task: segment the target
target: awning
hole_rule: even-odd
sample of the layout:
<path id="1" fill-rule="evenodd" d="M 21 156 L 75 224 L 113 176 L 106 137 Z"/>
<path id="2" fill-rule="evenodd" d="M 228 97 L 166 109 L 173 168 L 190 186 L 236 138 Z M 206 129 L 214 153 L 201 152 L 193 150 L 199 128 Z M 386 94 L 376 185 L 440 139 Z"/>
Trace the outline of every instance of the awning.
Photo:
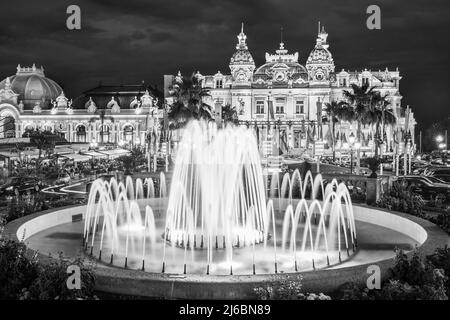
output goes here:
<path id="1" fill-rule="evenodd" d="M 65 147 L 66 148 L 56 148 L 54 149 L 54 153 L 57 154 L 64 155 L 73 153 L 74 151 L 73 149 Z"/>
<path id="2" fill-rule="evenodd" d="M 85 155 L 77 154 L 71 153 L 73 154 L 67 154 L 63 156 L 65 157 L 74 161 L 75 162 L 79 162 L 88 161 L 93 157 Z"/>
<path id="3" fill-rule="evenodd" d="M 34 158 L 38 158 L 39 156 L 39 150 L 25 150 L 20 153 L 25 157 Z M 44 156 L 45 151 L 42 151 L 42 155 L 40 156 Z"/>
<path id="4" fill-rule="evenodd" d="M 121 156 L 129 154 L 130 152 L 129 150 L 123 149 L 118 148 L 118 149 L 107 150 L 103 150 L 99 151 L 99 152 L 108 156 L 110 160 L 111 159 L 114 159 Z"/>
<path id="5" fill-rule="evenodd" d="M 84 152 L 83 155 L 87 155 L 92 157 L 95 158 L 107 158 L 107 155 L 105 154 L 94 151 L 87 151 L 89 152 Z"/>

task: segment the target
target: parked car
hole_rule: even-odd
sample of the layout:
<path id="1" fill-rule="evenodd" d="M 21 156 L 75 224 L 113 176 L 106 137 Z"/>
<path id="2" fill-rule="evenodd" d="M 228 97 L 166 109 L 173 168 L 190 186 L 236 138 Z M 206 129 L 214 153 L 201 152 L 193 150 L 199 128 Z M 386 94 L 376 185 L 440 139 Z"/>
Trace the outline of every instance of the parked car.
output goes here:
<path id="1" fill-rule="evenodd" d="M 450 184 L 450 174 L 435 174 L 431 177 L 439 178 L 438 179 L 443 181 L 448 184 Z"/>
<path id="2" fill-rule="evenodd" d="M 64 172 L 65 173 L 58 172 L 54 172 L 52 173 L 51 173 L 46 176 L 46 180 L 49 184 L 60 185 L 65 184 L 69 184 L 71 180 L 70 175 Z"/>
<path id="3" fill-rule="evenodd" d="M 426 200 L 434 200 L 438 198 L 442 199 L 446 202 L 450 202 L 450 185 L 444 184 L 438 185 L 426 180 L 422 177 L 412 176 L 407 176 L 399 178 L 400 183 L 405 183 L 415 192 L 421 195 Z"/>
<path id="4" fill-rule="evenodd" d="M 437 167 L 431 167 L 427 169 L 427 173 L 426 174 L 435 176 L 435 175 L 439 174 L 442 175 L 442 174 L 446 175 L 450 175 L 450 167 L 446 167 L 441 166 Z"/>
<path id="5" fill-rule="evenodd" d="M 29 191 L 32 192 L 37 192 L 41 190 L 43 186 L 42 182 L 39 178 L 35 177 L 13 177 L 9 182 L 1 186 L 0 187 L 0 194 L 11 195 L 17 195 L 25 193 Z"/>
<path id="6" fill-rule="evenodd" d="M 413 178 L 428 182 L 428 183 L 432 183 L 434 185 L 439 187 L 448 188 L 449 186 L 446 182 L 433 176 L 415 175 L 410 175 L 402 177 L 405 178 Z"/>

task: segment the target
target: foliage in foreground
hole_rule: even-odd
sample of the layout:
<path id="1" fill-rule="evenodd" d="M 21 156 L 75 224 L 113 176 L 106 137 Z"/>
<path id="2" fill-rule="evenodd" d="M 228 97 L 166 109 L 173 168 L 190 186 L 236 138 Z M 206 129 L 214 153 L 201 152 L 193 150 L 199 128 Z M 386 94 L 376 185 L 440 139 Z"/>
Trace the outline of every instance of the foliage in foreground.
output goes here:
<path id="1" fill-rule="evenodd" d="M 398 182 L 394 182 L 390 192 L 382 195 L 381 199 L 377 201 L 376 206 L 379 207 L 410 214 L 421 217 L 423 216 L 423 208 L 425 203 L 421 196 L 413 192 L 410 187 L 408 187 Z"/>
<path id="2" fill-rule="evenodd" d="M 27 254 L 25 244 L 4 238 L 0 238 L 0 300 L 15 299 L 65 300 L 76 299 L 90 299 L 95 298 L 94 293 L 95 278 L 91 267 L 84 265 L 82 260 L 78 259 L 73 261 L 66 260 L 61 257 L 57 260 L 45 265 L 39 264 L 36 256 L 31 257 Z M 81 289 L 77 290 L 69 290 L 66 283 L 68 278 L 67 269 L 69 265 L 76 265 L 80 267 L 81 275 Z"/>
<path id="3" fill-rule="evenodd" d="M 47 199 L 46 196 L 41 193 L 36 193 L 34 194 L 24 194 L 19 196 L 15 196 L 8 202 L 6 207 L 4 210 L 4 215 L 6 222 L 9 222 L 16 219 L 38 212 L 50 209 L 55 208 L 78 204 L 82 204 L 83 199 L 70 198 L 64 197 L 61 198 Z"/>
<path id="4" fill-rule="evenodd" d="M 302 286 L 301 282 L 302 278 L 301 277 L 295 282 L 291 281 L 287 279 L 283 279 L 273 286 L 258 287 L 254 289 L 257 299 L 264 300 L 332 300 L 329 296 L 325 295 L 322 293 L 318 294 L 312 293 L 302 293 Z"/>
<path id="5" fill-rule="evenodd" d="M 449 278 L 445 275 L 449 272 L 450 256 L 450 252 L 447 248 L 441 249 L 438 248 L 433 255 L 426 257 L 426 259 L 422 259 L 417 249 L 414 252 L 410 260 L 402 250 L 398 250 L 396 256 L 394 265 L 390 270 L 390 276 L 382 285 L 381 290 L 370 290 L 366 287 L 362 287 L 354 283 L 348 283 L 341 288 L 340 298 L 346 300 L 448 300 L 449 288 Z"/>

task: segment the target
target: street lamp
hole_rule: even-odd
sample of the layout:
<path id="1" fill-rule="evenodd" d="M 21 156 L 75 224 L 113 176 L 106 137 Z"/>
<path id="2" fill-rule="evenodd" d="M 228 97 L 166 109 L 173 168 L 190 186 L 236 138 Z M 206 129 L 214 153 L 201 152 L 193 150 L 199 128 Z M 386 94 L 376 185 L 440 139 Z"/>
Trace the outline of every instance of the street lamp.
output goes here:
<path id="1" fill-rule="evenodd" d="M 444 139 L 443 139 L 442 135 L 437 135 L 435 139 L 438 144 L 443 142 Z"/>
<path id="2" fill-rule="evenodd" d="M 360 147 L 360 143 L 356 141 L 356 138 L 352 131 L 348 139 L 348 143 L 350 148 L 350 154 L 351 158 L 350 167 L 351 174 L 353 174 L 353 149 L 359 149 Z"/>

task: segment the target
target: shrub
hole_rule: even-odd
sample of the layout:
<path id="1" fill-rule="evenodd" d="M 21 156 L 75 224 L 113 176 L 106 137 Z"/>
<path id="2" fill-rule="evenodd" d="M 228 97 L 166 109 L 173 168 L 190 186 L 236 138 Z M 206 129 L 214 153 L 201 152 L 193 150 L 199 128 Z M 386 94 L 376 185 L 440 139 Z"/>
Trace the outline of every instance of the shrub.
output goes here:
<path id="1" fill-rule="evenodd" d="M 388 280 L 383 283 L 381 290 L 369 290 L 367 287 L 363 288 L 354 283 L 347 283 L 341 290 L 341 298 L 347 300 L 447 300 L 446 288 L 448 291 L 448 277 L 445 276 L 445 267 L 448 267 L 448 251 L 441 250 L 435 253 L 434 259 L 444 267 L 440 268 L 432 263 L 432 259 L 428 258 L 424 261 L 420 256 L 416 248 L 410 260 L 403 251 L 397 250 L 394 267 L 390 269 L 390 276 Z"/>
<path id="2" fill-rule="evenodd" d="M 22 299 L 55 300 L 91 299 L 95 297 L 94 292 L 95 278 L 91 268 L 84 265 L 82 259 L 77 259 L 74 261 L 65 260 L 61 255 L 58 260 L 52 261 L 50 264 L 42 266 L 35 281 L 32 283 L 28 290 L 22 292 Z M 78 290 L 68 289 L 66 282 L 68 277 L 67 268 L 71 265 L 79 266 L 81 275 L 81 289 Z"/>
<path id="3" fill-rule="evenodd" d="M 91 267 L 85 266 L 80 259 L 73 261 L 64 260 L 61 256 L 58 260 L 46 265 L 39 265 L 36 256 L 31 257 L 26 254 L 26 247 L 22 242 L 18 242 L 8 239 L 0 238 L 0 300 L 9 299 L 84 299 L 95 298 L 94 291 L 95 278 Z M 68 265 L 76 265 L 80 267 L 81 275 L 81 290 L 68 290 L 66 283 L 68 278 L 67 269 Z"/>
<path id="4" fill-rule="evenodd" d="M 263 300 L 294 300 L 299 299 L 301 292 L 301 277 L 299 281 L 294 282 L 287 279 L 283 279 L 274 286 L 260 287 L 253 289 L 258 299 Z"/>
<path id="5" fill-rule="evenodd" d="M 437 225 L 447 233 L 450 234 L 450 213 L 446 212 L 447 213 L 442 213 L 435 217 L 431 216 L 427 217 L 428 220 Z"/>
<path id="6" fill-rule="evenodd" d="M 258 299 L 263 300 L 331 300 L 331 297 L 327 296 L 322 293 L 318 294 L 312 293 L 302 293 L 301 290 L 302 286 L 301 282 L 302 278 L 300 276 L 300 281 L 293 282 L 293 281 L 288 279 L 284 279 L 276 284 L 275 286 L 260 287 L 253 289 Z"/>
<path id="7" fill-rule="evenodd" d="M 450 250 L 447 245 L 443 248 L 436 248 L 434 253 L 428 256 L 427 255 L 427 260 L 436 268 L 443 269 L 446 276 L 449 277 L 450 273 Z M 450 294 L 450 281 L 447 277 L 446 285 L 446 293 L 448 297 Z"/>
<path id="8" fill-rule="evenodd" d="M 29 287 L 37 276 L 39 268 L 36 259 L 27 257 L 26 254 L 26 246 L 22 243 L 17 242 L 7 239 L 2 238 L 0 241 L 0 300 L 5 299 L 17 299 L 23 288 Z"/>
<path id="9" fill-rule="evenodd" d="M 387 209 L 407 213 L 421 217 L 423 216 L 423 208 L 425 203 L 422 197 L 411 190 L 411 188 L 397 182 L 394 182 L 390 192 L 382 195 L 381 199 L 377 201 L 376 206 Z"/>

